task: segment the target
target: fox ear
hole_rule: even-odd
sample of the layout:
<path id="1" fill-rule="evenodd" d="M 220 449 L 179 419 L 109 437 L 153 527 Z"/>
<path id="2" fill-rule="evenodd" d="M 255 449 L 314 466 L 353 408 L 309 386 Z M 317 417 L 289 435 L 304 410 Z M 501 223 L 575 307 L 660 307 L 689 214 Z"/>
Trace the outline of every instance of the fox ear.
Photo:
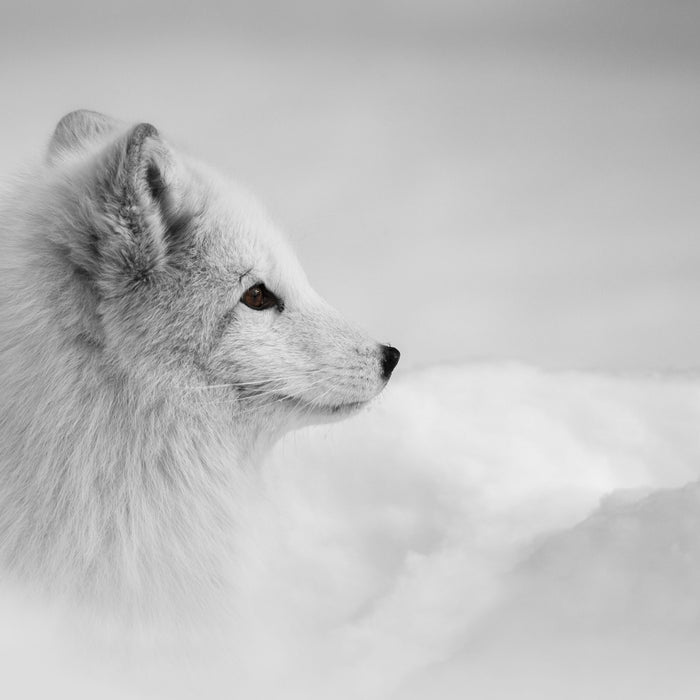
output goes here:
<path id="1" fill-rule="evenodd" d="M 179 243 L 187 222 L 181 211 L 177 174 L 177 161 L 175 155 L 151 124 L 141 123 L 129 130 L 90 161 L 87 185 L 89 205 L 81 207 L 87 218 L 85 227 L 92 233 L 79 243 L 74 262 L 92 277 L 110 285 L 114 292 L 115 287 L 147 281 L 154 273 L 163 268 L 169 255 L 180 248 Z"/>
<path id="2" fill-rule="evenodd" d="M 53 164 L 64 155 L 84 147 L 102 136 L 118 130 L 122 125 L 116 120 L 97 112 L 86 110 L 76 110 L 64 116 L 57 125 L 49 144 L 47 156 L 48 161 Z"/>
<path id="3" fill-rule="evenodd" d="M 175 155 L 161 138 L 156 128 L 149 123 L 141 123 L 132 128 L 109 149 L 101 160 L 96 179 L 105 203 L 109 209 L 111 204 L 118 207 L 119 214 L 125 218 L 135 234 L 152 227 L 159 222 L 148 220 L 153 217 L 160 218 L 172 213 L 175 203 Z"/>

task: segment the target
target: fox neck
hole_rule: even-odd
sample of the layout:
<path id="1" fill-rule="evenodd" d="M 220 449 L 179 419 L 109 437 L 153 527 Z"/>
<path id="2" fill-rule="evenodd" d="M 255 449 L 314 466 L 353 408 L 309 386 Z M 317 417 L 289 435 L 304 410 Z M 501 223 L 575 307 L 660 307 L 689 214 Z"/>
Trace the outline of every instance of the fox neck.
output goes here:
<path id="1" fill-rule="evenodd" d="M 2 414 L 9 438 L 3 446 L 0 497 L 0 554 L 8 570 L 24 581 L 36 583 L 44 590 L 86 603 L 123 619 L 142 620 L 176 610 L 181 618 L 201 615 L 211 602 L 218 609 L 232 583 L 231 561 L 234 556 L 233 519 L 236 503 L 250 484 L 248 467 L 256 440 L 226 414 L 225 406 L 133 386 L 131 381 L 107 382 L 95 372 L 91 381 L 89 372 L 45 366 L 33 382 L 18 381 Z M 31 402 L 26 386 L 37 387 Z"/>

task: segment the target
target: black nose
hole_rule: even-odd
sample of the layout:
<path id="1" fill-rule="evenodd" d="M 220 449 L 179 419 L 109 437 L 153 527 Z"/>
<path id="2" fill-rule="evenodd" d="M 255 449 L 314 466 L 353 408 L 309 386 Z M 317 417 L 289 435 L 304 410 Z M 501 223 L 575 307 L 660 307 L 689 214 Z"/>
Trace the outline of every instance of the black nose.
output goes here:
<path id="1" fill-rule="evenodd" d="M 383 350 L 382 363 L 382 375 L 385 380 L 389 379 L 400 358 L 400 353 L 396 348 L 386 345 L 382 346 Z"/>

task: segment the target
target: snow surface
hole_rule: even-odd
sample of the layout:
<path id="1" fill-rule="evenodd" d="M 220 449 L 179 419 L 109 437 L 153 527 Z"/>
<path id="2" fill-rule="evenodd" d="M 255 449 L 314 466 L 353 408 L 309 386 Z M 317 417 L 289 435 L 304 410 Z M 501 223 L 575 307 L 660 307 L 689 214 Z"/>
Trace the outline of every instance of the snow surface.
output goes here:
<path id="1" fill-rule="evenodd" d="M 0 639 L 0 676 L 17 697 L 168 698 L 188 697 L 285 698 L 620 698 L 697 697 L 700 690 L 700 484 L 700 380 L 691 376 L 614 376 L 543 371 L 520 365 L 472 365 L 430 368 L 397 375 L 378 404 L 352 420 L 292 434 L 277 447 L 262 471 L 262 488 L 241 518 L 242 553 L 237 632 L 214 666 L 202 672 L 195 661 L 174 666 L 152 664 L 136 654 L 127 664 L 89 652 L 50 615 L 18 608 L 17 594 L 3 597 Z"/>

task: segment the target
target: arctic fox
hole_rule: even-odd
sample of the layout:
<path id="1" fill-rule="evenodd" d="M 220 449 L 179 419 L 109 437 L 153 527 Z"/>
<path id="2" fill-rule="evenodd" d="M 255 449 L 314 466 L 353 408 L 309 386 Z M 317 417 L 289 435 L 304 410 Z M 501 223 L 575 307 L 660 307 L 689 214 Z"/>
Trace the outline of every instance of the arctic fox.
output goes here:
<path id="1" fill-rule="evenodd" d="M 119 617 L 148 617 L 175 608 L 182 617 L 205 610 L 230 590 L 238 487 L 248 468 L 275 439 L 295 425 L 346 416 L 380 393 L 400 358 L 397 349 L 376 343 L 346 322 L 312 290 L 285 240 L 253 200 L 231 182 L 173 149 L 151 124 L 130 125 L 94 112 L 76 111 L 59 121 L 43 163 L 27 172 L 6 197 L 0 215 L 0 563 L 4 575 L 46 591 L 107 609 Z"/>

